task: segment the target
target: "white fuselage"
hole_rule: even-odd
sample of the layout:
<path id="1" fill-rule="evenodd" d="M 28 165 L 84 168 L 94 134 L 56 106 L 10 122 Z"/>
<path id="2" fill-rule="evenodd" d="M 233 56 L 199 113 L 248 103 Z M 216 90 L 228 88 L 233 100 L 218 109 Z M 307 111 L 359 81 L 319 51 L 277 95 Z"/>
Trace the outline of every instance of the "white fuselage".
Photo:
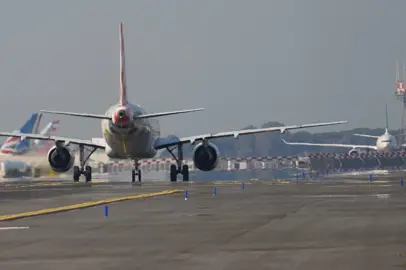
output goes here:
<path id="1" fill-rule="evenodd" d="M 378 138 L 376 143 L 377 151 L 382 152 L 387 152 L 392 151 L 397 149 L 398 147 L 397 143 L 396 138 L 388 133 L 384 134 L 379 137 Z"/>
<path id="2" fill-rule="evenodd" d="M 131 121 L 130 125 L 123 127 L 118 126 L 111 120 L 102 120 L 102 132 L 107 145 L 106 146 L 106 153 L 108 157 L 116 159 L 131 159 L 136 160 L 146 158 L 152 158 L 156 155 L 157 151 L 154 147 L 154 143 L 159 137 L 160 133 L 158 120 L 154 119 L 138 119 L 140 120 Z M 138 105 L 126 104 L 125 106 L 130 110 L 133 116 L 137 116 L 146 114 L 146 111 Z M 115 104 L 106 111 L 106 115 L 113 119 L 113 114 L 123 105 Z"/>

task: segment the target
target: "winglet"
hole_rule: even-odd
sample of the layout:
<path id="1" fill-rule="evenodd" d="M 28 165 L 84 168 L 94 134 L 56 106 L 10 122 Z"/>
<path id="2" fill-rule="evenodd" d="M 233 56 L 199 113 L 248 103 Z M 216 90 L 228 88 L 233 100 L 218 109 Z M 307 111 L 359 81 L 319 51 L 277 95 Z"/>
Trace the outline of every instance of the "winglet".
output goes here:
<path id="1" fill-rule="evenodd" d="M 124 41 L 123 28 L 123 24 L 121 21 L 120 26 L 119 32 L 120 48 L 120 104 L 123 105 L 127 104 L 127 95 L 125 71 L 125 58 Z"/>

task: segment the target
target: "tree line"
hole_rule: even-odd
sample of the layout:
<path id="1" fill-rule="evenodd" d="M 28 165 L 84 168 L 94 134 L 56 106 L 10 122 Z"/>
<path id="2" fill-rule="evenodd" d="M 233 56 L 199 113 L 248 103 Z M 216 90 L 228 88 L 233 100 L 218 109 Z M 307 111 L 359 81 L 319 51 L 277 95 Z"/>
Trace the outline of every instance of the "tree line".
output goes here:
<path id="1" fill-rule="evenodd" d="M 290 132 L 288 131 L 284 134 L 276 132 L 257 134 L 241 136 L 237 139 L 232 138 L 234 137 L 217 139 L 210 141 L 218 146 L 222 157 L 245 157 L 268 156 L 281 156 L 300 155 L 312 152 L 323 152 L 346 153 L 351 149 L 342 148 L 287 145 L 280 139 L 282 138 L 287 141 L 298 142 L 324 143 L 358 144 L 375 145 L 376 139 L 356 136 L 352 134 L 359 133 L 380 136 L 386 131 L 382 128 L 373 129 L 367 128 L 357 128 L 355 129 L 333 132 L 312 133 L 307 131 Z M 260 128 L 250 125 L 242 129 L 265 128 L 279 126 L 284 126 L 284 124 L 276 121 L 271 121 L 263 124 Z M 193 146 L 185 144 L 184 147 L 184 156 L 190 158 L 192 154 Z M 170 154 L 163 150 L 160 157 L 170 157 Z M 400 130 L 389 131 L 392 134 L 399 134 Z"/>

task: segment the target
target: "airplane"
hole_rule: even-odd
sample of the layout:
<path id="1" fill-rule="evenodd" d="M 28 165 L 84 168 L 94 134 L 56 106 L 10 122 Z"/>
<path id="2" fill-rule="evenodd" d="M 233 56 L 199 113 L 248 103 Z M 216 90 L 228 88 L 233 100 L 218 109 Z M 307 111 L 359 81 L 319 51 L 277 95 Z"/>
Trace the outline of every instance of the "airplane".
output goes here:
<path id="1" fill-rule="evenodd" d="M 19 140 L 9 140 L 11 139 L 15 139 L 15 137 L 11 137 L 0 147 L 0 155 L 8 155 L 6 156 L 15 155 L 23 155 L 31 151 L 41 152 L 48 151 L 53 146 L 46 142 L 39 140 L 32 141 L 27 139 Z M 39 134 L 49 136 L 53 132 L 55 132 L 58 125 L 60 121 L 56 120 L 48 123 L 45 127 Z M 35 124 L 34 133 L 37 134 L 38 127 L 41 120 L 41 114 L 40 114 Z"/>
<path id="2" fill-rule="evenodd" d="M 367 145 L 345 144 L 340 144 L 318 143 L 314 143 L 292 142 L 288 142 L 283 139 L 281 140 L 286 144 L 291 145 L 314 146 L 329 147 L 333 147 L 352 148 L 348 153 L 350 155 L 357 155 L 363 153 L 369 153 L 371 150 L 380 153 L 389 152 L 399 150 L 403 147 L 406 147 L 406 144 L 398 145 L 396 137 L 389 133 L 388 128 L 388 122 L 387 105 L 386 108 L 386 126 L 384 134 L 377 136 L 365 134 L 353 134 L 354 136 L 358 136 L 363 137 L 372 138 L 376 139 L 376 145 Z"/>
<path id="3" fill-rule="evenodd" d="M 1 145 L 0 150 L 0 155 L 12 155 L 21 151 L 16 151 L 16 148 L 20 148 L 21 150 L 25 147 L 23 146 L 28 146 L 28 141 L 26 140 L 20 140 L 20 138 L 11 136 Z M 13 131 L 13 133 L 38 133 L 38 127 L 40 123 L 42 115 L 43 114 L 33 113 L 31 116 L 23 126 L 18 130 Z"/>
<path id="4" fill-rule="evenodd" d="M 53 146 L 52 142 L 50 141 L 45 141 L 36 139 L 34 142 L 34 144 L 31 150 L 33 150 L 39 153 L 47 153 Z M 60 120 L 56 120 L 49 122 L 39 134 L 48 136 L 57 131 L 57 129 L 60 123 Z"/>
<path id="5" fill-rule="evenodd" d="M 7 132 L 0 132 L 0 136 L 7 136 L 54 141 L 55 145 L 48 151 L 47 158 L 51 168 L 58 173 L 66 172 L 73 167 L 73 182 L 78 182 L 81 175 L 85 176 L 86 182 L 90 182 L 92 178 L 92 168 L 86 164 L 91 155 L 98 149 L 103 149 L 108 157 L 114 159 L 129 159 L 134 162 L 132 173 L 132 182 L 134 183 L 137 177 L 141 183 L 141 171 L 138 164 L 139 160 L 152 158 L 156 156 L 158 150 L 167 149 L 177 163 L 170 166 L 170 180 L 176 183 L 178 174 L 183 175 L 183 181 L 189 181 L 189 166 L 183 163 L 183 145 L 189 143 L 195 146 L 193 152 L 193 158 L 196 168 L 203 171 L 211 171 L 216 167 L 219 161 L 220 153 L 218 147 L 208 140 L 224 137 L 232 137 L 237 138 L 241 135 L 279 131 L 283 133 L 288 130 L 344 124 L 349 121 L 341 121 L 300 125 L 253 129 L 204 134 L 190 137 L 160 137 L 160 131 L 158 117 L 200 111 L 204 108 L 154 113 L 149 113 L 140 105 L 128 103 L 127 92 L 123 27 L 123 23 L 119 24 L 120 58 L 120 93 L 119 102 L 111 107 L 103 114 L 79 113 L 41 110 L 42 113 L 65 115 L 97 119 L 101 120 L 101 129 L 105 141 L 86 140 L 56 136 L 50 136 L 34 134 L 15 134 Z M 80 166 L 73 166 L 76 157 L 68 146 L 72 144 L 78 146 Z M 173 152 L 177 147 L 177 156 Z M 88 152 L 85 157 L 85 147 Z"/>

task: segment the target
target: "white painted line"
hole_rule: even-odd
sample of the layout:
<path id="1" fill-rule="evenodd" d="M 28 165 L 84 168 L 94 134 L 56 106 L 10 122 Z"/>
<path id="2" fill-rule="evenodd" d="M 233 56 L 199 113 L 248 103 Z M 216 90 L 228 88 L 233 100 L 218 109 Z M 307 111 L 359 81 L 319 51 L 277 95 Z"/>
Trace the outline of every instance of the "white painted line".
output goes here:
<path id="1" fill-rule="evenodd" d="M 353 198 L 359 196 L 357 195 L 348 195 L 344 194 L 342 195 L 339 194 L 335 195 L 316 195 L 302 196 L 298 196 L 301 197 L 318 198 Z"/>
<path id="2" fill-rule="evenodd" d="M 390 196 L 390 194 L 376 194 L 376 196 L 380 199 L 388 199 Z"/>
<path id="3" fill-rule="evenodd" d="M 0 230 L 11 230 L 24 229 L 28 229 L 31 227 L 0 227 Z"/>

